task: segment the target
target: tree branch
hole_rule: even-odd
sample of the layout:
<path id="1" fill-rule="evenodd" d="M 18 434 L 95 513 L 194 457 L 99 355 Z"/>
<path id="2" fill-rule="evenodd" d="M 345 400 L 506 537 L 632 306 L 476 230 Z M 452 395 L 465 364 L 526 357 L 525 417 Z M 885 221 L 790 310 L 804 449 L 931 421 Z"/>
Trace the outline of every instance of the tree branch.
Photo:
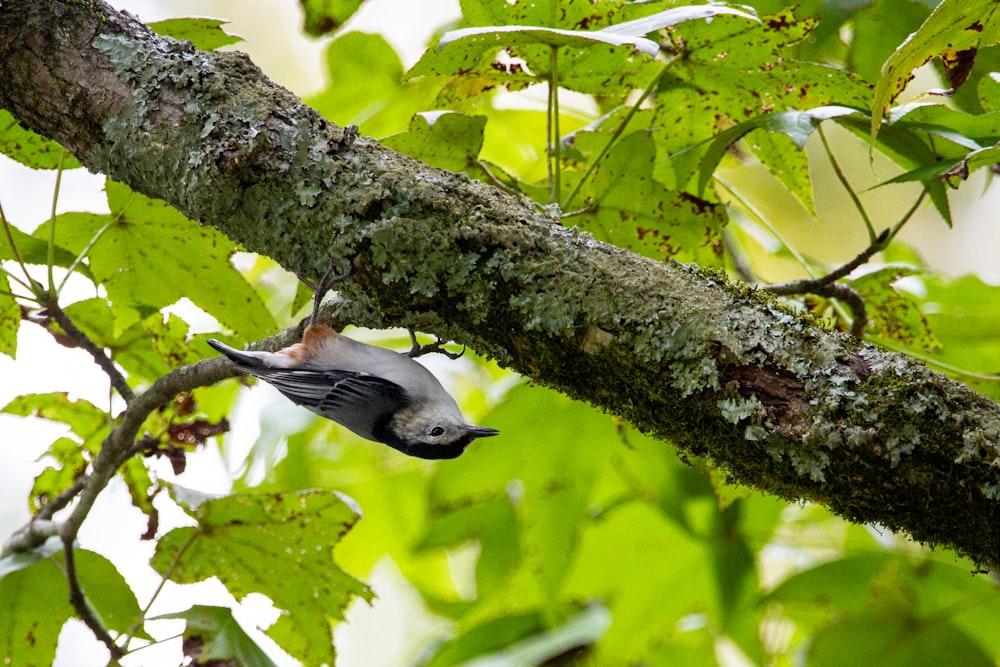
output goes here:
<path id="1" fill-rule="evenodd" d="M 28 126 L 66 146 L 85 165 L 168 202 L 196 220 L 216 227 L 249 250 L 268 255 L 298 275 L 320 278 L 332 256 L 352 258 L 352 276 L 341 285 L 357 325 L 417 328 L 460 342 L 565 393 L 623 417 L 645 431 L 726 467 L 735 479 L 788 499 L 803 498 L 822 503 L 849 519 L 905 530 L 923 542 L 948 544 L 989 566 L 1000 565 L 1000 406 L 915 362 L 827 330 L 785 308 L 772 296 L 692 267 L 652 261 L 559 226 L 496 189 L 421 164 L 325 121 L 287 91 L 270 82 L 242 54 L 207 54 L 157 35 L 103 4 L 40 0 L 0 4 L 0 104 Z M 128 417 L 106 446 L 113 465 L 139 426 Z M 93 487 L 87 485 L 73 514 L 74 518 Z"/>
<path id="2" fill-rule="evenodd" d="M 115 642 L 108 631 L 103 625 L 88 602 L 80 585 L 75 563 L 75 557 L 73 541 L 63 538 L 67 582 L 70 590 L 70 601 L 79 618 L 85 623 L 99 640 L 109 649 L 112 659 L 117 660 L 123 656 L 124 652 Z"/>
<path id="3" fill-rule="evenodd" d="M 78 346 L 88 352 L 97 364 L 108 376 L 112 386 L 127 403 L 134 399 L 134 394 L 128 383 L 108 356 L 76 326 L 60 306 L 55 298 L 51 298 L 45 309 L 59 325 L 67 336 Z"/>

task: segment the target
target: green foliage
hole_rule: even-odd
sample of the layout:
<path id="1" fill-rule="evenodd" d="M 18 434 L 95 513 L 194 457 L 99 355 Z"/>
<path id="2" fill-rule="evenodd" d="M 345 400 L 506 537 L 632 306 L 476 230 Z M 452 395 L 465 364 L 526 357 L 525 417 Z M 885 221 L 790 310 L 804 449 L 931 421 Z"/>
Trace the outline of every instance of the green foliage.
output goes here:
<path id="1" fill-rule="evenodd" d="M 299 0 L 304 12 L 304 18 L 303 31 L 312 36 L 317 37 L 332 33 L 339 29 L 361 6 L 364 0 Z"/>
<path id="2" fill-rule="evenodd" d="M 13 554 L 0 559 L 0 595 L 5 607 L 4 620 L 0 625 L 0 653 L 10 665 L 51 665 L 55 655 L 56 640 L 64 623 L 73 616 L 66 579 L 64 555 L 61 548 L 46 546 L 36 551 Z M 102 556 L 90 551 L 76 549 L 75 560 L 81 584 L 90 594 L 90 603 L 108 628 L 121 633 L 132 631 L 135 624 L 141 622 L 141 613 L 133 591 L 112 563 Z"/>
<path id="3" fill-rule="evenodd" d="M 231 661 L 242 667 L 270 667 L 275 664 L 242 629 L 233 617 L 230 608 L 201 605 L 194 605 L 187 610 L 164 615 L 156 618 L 173 619 L 182 619 L 187 621 L 184 634 L 185 652 L 199 663 L 204 664 L 224 663 Z"/>
<path id="4" fill-rule="evenodd" d="M 116 336 L 140 320 L 185 297 L 212 315 L 228 328 L 252 339 L 263 337 L 275 328 L 274 320 L 258 294 L 232 266 L 229 260 L 236 247 L 215 229 L 197 225 L 160 201 L 146 198 L 117 183 L 109 182 L 106 187 L 110 214 L 66 213 L 37 228 L 35 238 L 48 238 L 53 225 L 56 244 L 86 258 L 95 282 L 106 288 Z"/>
<path id="5" fill-rule="evenodd" d="M 241 37 L 230 35 L 221 28 L 228 22 L 210 18 L 183 18 L 181 19 L 170 19 L 148 24 L 150 28 L 159 34 L 171 37 L 178 40 L 186 40 L 191 42 L 196 48 L 204 50 L 215 50 L 221 47 L 239 43 L 243 41 Z"/>
<path id="6" fill-rule="evenodd" d="M 198 526 L 177 528 L 160 538 L 150 564 L 160 574 L 178 583 L 194 583 L 213 577 L 219 579 L 238 600 L 255 591 L 267 595 L 283 613 L 268 632 L 279 644 L 306 664 L 333 664 L 334 657 L 330 620 L 342 618 L 342 611 L 353 596 L 372 598 L 365 586 L 338 568 L 333 562 L 332 550 L 359 515 L 335 494 L 324 492 L 294 493 L 244 494 L 203 500 L 198 504 L 182 503 L 190 516 L 198 521 Z"/>
<path id="7" fill-rule="evenodd" d="M 871 132 L 873 140 L 879 129 L 880 122 L 889 110 L 889 106 L 903 90 L 915 69 L 932 58 L 941 57 L 948 72 L 950 81 L 956 89 L 965 82 L 966 68 L 971 66 L 978 49 L 993 46 L 1000 40 L 1000 10 L 992 0 L 944 0 L 912 36 L 907 39 L 884 63 L 877 82 L 873 99 Z"/>
<path id="8" fill-rule="evenodd" d="M 157 542 L 151 570 L 179 585 L 216 578 L 240 601 L 253 592 L 268 597 L 280 613 L 267 635 L 303 664 L 334 663 L 333 629 L 351 602 L 374 597 L 360 578 L 390 560 L 425 608 L 448 626 L 425 641 L 420 663 L 441 667 L 489 657 L 511 664 L 711 664 L 726 650 L 751 664 L 991 664 L 999 657 L 996 587 L 949 554 L 916 553 L 911 545 L 835 520 L 821 508 L 791 506 L 725 484 L 725 473 L 701 461 L 680 461 L 667 446 L 551 391 L 520 385 L 499 399 L 480 390 L 503 372 L 471 360 L 471 378 L 455 379 L 465 410 L 482 412 L 505 436 L 475 443 L 465 457 L 437 465 L 412 461 L 319 420 L 296 425 L 266 420 L 227 497 L 210 499 L 161 482 L 151 459 L 164 456 L 182 469 L 187 456 L 224 431 L 237 386 L 229 382 L 179 397 L 146 419 L 135 456 L 117 471 Z M 987 0 L 845 3 L 756 1 L 749 7 L 720 4 L 463 0 L 461 23 L 440 35 L 409 71 L 383 35 L 335 34 L 324 56 L 329 85 L 308 101 L 333 122 L 349 125 L 431 165 L 502 187 L 594 237 L 657 259 L 691 260 L 753 276 L 821 277 L 866 249 L 851 244 L 868 237 L 867 267 L 836 279 L 866 302 L 868 339 L 919 355 L 1000 400 L 998 288 L 973 275 L 946 279 L 898 239 L 926 198 L 949 226 L 954 220 L 950 192 L 978 172 L 993 173 L 1000 151 L 1000 60 L 997 47 L 1000 11 Z M 12 355 L 23 314 L 55 303 L 138 391 L 208 353 L 191 323 L 167 308 L 188 300 L 221 328 L 251 342 L 289 322 L 309 295 L 282 285 L 267 261 L 242 272 L 233 267 L 234 244 L 161 203 L 107 183 L 108 213 L 69 212 L 26 232 L 4 216 L 5 241 L 0 242 L 0 351 Z M 61 627 L 76 613 L 69 604 L 61 551 L 47 546 L 0 560 L 0 596 L 7 610 L 0 625 L 0 651 L 11 664 L 49 664 Z M 88 473 L 120 410 L 55 393 L 19 396 L 3 411 L 53 421 L 69 427 L 47 449 L 27 503 L 36 514 Z M 273 664 L 227 607 L 196 605 L 156 617 L 185 620 L 185 650 L 199 663 Z M 102 555 L 77 549 L 82 587 L 100 619 L 127 651 L 149 638 L 131 586 Z M 29 167 L 64 170 L 78 165 L 59 147 L 19 126 L 0 110 L 0 150 Z M 215 19 L 181 19 L 154 24 L 155 30 L 209 50 L 236 42 Z M 306 33 L 332 34 L 358 9 L 360 1 L 304 0 Z M 929 96 L 893 108 L 916 68 L 937 57 L 953 97 Z M 832 297 L 788 297 L 846 330 L 856 313 Z M 158 527 L 164 487 L 195 525 Z M 94 287 L 68 304 L 55 267 Z M 879 165 L 879 182 L 845 165 L 870 153 Z M 828 212 L 843 188 L 853 209 Z M 42 315 L 31 315 L 57 337 L 67 333 Z"/>
<path id="9" fill-rule="evenodd" d="M 37 134 L 19 125 L 8 111 L 0 109 L 0 152 L 33 169 L 54 169 L 60 166 L 65 170 L 81 166 L 76 159 L 68 155 L 60 145 Z"/>

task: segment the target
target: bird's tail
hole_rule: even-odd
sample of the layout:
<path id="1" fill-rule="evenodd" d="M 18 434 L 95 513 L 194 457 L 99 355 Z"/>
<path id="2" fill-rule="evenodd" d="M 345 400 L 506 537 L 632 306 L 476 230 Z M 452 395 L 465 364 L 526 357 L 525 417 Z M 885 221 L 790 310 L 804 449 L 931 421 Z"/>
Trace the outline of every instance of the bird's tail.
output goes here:
<path id="1" fill-rule="evenodd" d="M 235 349 L 215 339 L 210 339 L 206 342 L 213 348 L 227 357 L 238 366 L 248 369 L 255 369 L 264 367 L 264 363 L 262 359 L 253 352 L 248 352 Z"/>

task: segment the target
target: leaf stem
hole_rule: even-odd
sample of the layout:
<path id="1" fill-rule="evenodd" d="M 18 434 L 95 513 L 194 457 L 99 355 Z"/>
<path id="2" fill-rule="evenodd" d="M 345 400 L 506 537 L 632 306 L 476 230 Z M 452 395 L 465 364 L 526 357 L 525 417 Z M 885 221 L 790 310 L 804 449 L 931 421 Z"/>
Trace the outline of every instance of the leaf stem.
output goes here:
<path id="1" fill-rule="evenodd" d="M 97 364 L 108 375 L 112 385 L 128 404 L 134 399 L 134 393 L 122 375 L 111 360 L 100 347 L 96 344 L 72 322 L 53 295 L 45 306 L 51 316 L 74 342 L 89 353 Z"/>
<path id="2" fill-rule="evenodd" d="M 870 218 L 859 197 L 851 185 L 836 159 L 821 125 L 817 125 L 817 130 L 825 150 L 835 173 L 850 197 L 862 218 L 868 232 L 870 245 L 874 245 L 878 237 Z"/>
<path id="3" fill-rule="evenodd" d="M 63 172 L 63 165 L 66 152 L 65 149 L 60 147 L 60 151 L 56 173 L 56 180 L 53 193 L 50 217 L 49 235 L 46 260 L 48 276 L 48 287 L 49 293 L 54 295 L 55 285 L 53 269 L 54 265 L 55 249 L 55 233 L 57 209 L 58 200 L 61 186 L 61 179 Z"/>
<path id="4" fill-rule="evenodd" d="M 2 205 L 0 205 L 0 218 L 9 247 L 15 260 L 24 274 L 25 278 L 28 282 L 26 283 L 7 271 L 2 271 L 6 276 L 14 280 L 38 298 L 39 296 L 33 288 L 33 282 L 25 264 L 21 256 L 11 233 L 9 222 L 3 210 Z"/>
<path id="5" fill-rule="evenodd" d="M 62 291 L 70 277 L 88 254 L 94 246 L 113 224 L 117 224 L 120 220 L 120 215 L 116 215 L 115 217 L 107 222 L 98 230 L 87 244 L 75 258 L 67 269 L 66 274 L 56 290 L 56 296 Z"/>
<path id="6" fill-rule="evenodd" d="M 550 185 L 550 203 L 558 204 L 561 199 L 561 138 L 559 126 L 559 100 L 558 89 L 559 85 L 558 72 L 558 47 L 552 45 L 550 49 L 549 83 L 547 137 Z"/>
<path id="7" fill-rule="evenodd" d="M 663 70 L 654 79 L 631 107 L 623 119 L 615 129 L 596 157 L 590 164 L 563 203 L 563 207 L 568 207 L 578 194 L 583 185 L 592 175 L 601 161 L 620 137 L 645 100 L 655 91 L 660 81 L 670 69 L 675 59 L 670 59 L 664 66 Z"/>
<path id="8" fill-rule="evenodd" d="M 748 213 L 767 229 L 789 252 L 812 278 L 818 277 L 817 273 L 806 259 L 781 233 L 751 201 L 746 198 L 731 184 L 716 173 L 712 178 L 723 187 L 744 209 Z"/>
<path id="9" fill-rule="evenodd" d="M 181 558 L 199 534 L 196 530 L 190 536 L 185 543 L 181 546 L 172 562 L 162 576 L 160 581 L 146 605 L 142 610 L 139 619 L 129 630 L 123 644 L 124 649 L 127 653 L 129 643 L 135 638 L 135 634 L 142 626 L 152 606 L 176 567 L 179 563 Z"/>

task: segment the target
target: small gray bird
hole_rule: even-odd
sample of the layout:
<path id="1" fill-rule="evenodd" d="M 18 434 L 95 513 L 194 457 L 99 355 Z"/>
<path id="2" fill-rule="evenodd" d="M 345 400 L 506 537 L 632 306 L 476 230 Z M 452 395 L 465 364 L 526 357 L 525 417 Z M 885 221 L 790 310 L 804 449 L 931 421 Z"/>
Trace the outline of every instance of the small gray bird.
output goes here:
<path id="1" fill-rule="evenodd" d="M 306 328 L 301 342 L 275 352 L 239 351 L 213 339 L 207 343 L 231 360 L 240 371 L 268 382 L 293 402 L 342 425 L 363 438 L 386 444 L 408 455 L 426 459 L 450 459 L 458 457 L 475 438 L 498 435 L 498 430 L 467 423 L 454 400 L 428 370 L 405 354 L 365 344 L 341 335 L 326 326 L 313 324 Z"/>

